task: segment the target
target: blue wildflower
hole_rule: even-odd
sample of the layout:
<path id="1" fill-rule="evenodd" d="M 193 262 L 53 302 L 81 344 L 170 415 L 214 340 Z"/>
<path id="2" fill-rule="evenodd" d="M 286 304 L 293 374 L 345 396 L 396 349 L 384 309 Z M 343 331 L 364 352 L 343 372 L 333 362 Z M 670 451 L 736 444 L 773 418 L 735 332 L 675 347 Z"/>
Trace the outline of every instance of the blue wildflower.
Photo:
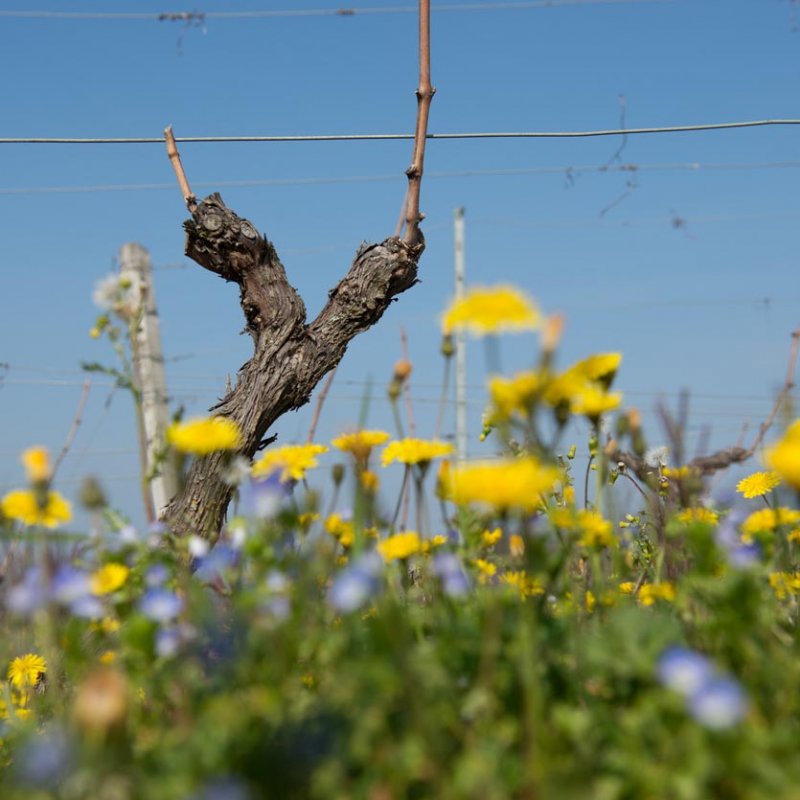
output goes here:
<path id="1" fill-rule="evenodd" d="M 690 697 L 688 705 L 690 713 L 702 725 L 713 730 L 721 730 L 732 727 L 741 721 L 746 711 L 747 705 L 745 694 L 740 684 L 733 679 L 724 677 L 715 677 L 704 682 Z"/>
<path id="2" fill-rule="evenodd" d="M 252 479 L 241 486 L 239 495 L 241 512 L 245 516 L 257 519 L 273 519 L 281 509 L 284 501 L 292 492 L 291 482 L 285 483 L 280 482 L 279 473 L 274 473 L 267 477 Z"/>
<path id="3" fill-rule="evenodd" d="M 363 555 L 339 573 L 329 591 L 327 598 L 332 607 L 339 612 L 348 613 L 356 610 L 362 606 L 380 590 L 379 576 L 382 572 L 383 562 L 380 556 L 374 551 Z"/>
<path id="4" fill-rule="evenodd" d="M 469 577 L 464 569 L 462 562 L 455 554 L 449 552 L 437 553 L 433 560 L 433 572 L 440 580 L 443 592 L 448 596 L 454 597 L 462 596 L 470 591 L 471 585 Z"/>
<path id="5" fill-rule="evenodd" d="M 139 611 L 148 618 L 157 622 L 167 622 L 177 618 L 183 607 L 183 601 L 174 592 L 161 588 L 152 588 L 141 599 L 139 603 Z"/>
<path id="6" fill-rule="evenodd" d="M 696 691 L 714 675 L 714 669 L 712 663 L 703 655 L 687 648 L 675 646 L 669 648 L 664 652 L 659 660 L 657 669 L 660 682 L 667 687 L 686 696 L 690 695 Z"/>

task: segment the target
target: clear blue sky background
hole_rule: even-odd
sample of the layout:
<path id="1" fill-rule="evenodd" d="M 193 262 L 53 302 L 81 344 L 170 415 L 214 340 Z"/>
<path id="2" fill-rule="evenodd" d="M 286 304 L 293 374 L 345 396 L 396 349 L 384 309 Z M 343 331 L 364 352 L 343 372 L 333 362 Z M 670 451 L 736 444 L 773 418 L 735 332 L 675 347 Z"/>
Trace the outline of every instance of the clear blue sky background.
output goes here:
<path id="1" fill-rule="evenodd" d="M 749 130 L 629 137 L 617 161 L 641 167 L 636 173 L 580 171 L 609 163 L 621 142 L 616 138 L 567 140 L 432 141 L 422 198 L 428 247 L 421 264 L 422 283 L 401 297 L 376 329 L 352 344 L 338 375 L 319 430 L 321 440 L 355 423 L 367 379 L 375 382 L 370 424 L 391 425 L 383 394 L 404 326 L 408 333 L 419 435 L 431 435 L 441 372 L 437 316 L 452 294 L 452 209 L 466 206 L 468 271 L 470 283 L 515 282 L 536 297 L 545 310 L 567 313 L 562 364 L 593 351 L 620 350 L 626 354 L 619 382 L 628 402 L 646 411 L 684 386 L 693 392 L 692 432 L 711 424 L 714 445 L 733 444 L 745 422 L 756 428 L 784 377 L 791 331 L 800 324 L 798 273 L 800 126 Z M 178 136 L 406 132 L 413 130 L 417 74 L 416 17 L 409 13 L 207 21 L 204 29 L 173 22 L 0 18 L 2 136 L 157 136 L 171 122 Z M 22 480 L 17 452 L 33 442 L 60 449 L 81 392 L 80 360 L 113 360 L 108 344 L 90 341 L 93 283 L 111 270 L 120 244 L 137 240 L 152 252 L 171 394 L 193 414 L 205 411 L 249 354 L 235 288 L 184 259 L 182 222 L 186 215 L 161 145 L 0 145 L 3 301 L 0 328 L 2 431 L 0 482 L 4 490 Z M 598 3 L 531 9 L 434 12 L 432 132 L 616 128 L 624 94 L 628 127 L 799 116 L 800 45 L 795 6 L 787 0 L 677 0 L 664 2 Z M 273 239 L 312 316 L 348 266 L 359 242 L 391 235 L 403 197 L 410 142 L 356 142 L 321 144 L 187 144 L 181 150 L 190 181 L 200 196 L 219 188 L 228 204 Z M 114 502 L 140 520 L 136 491 L 137 462 L 130 401 L 96 380 L 77 439 L 59 477 L 62 490 L 71 495 L 81 476 L 91 471 L 103 479 Z M 338 8 L 332 0 L 250 0 L 192 8 L 160 2 L 3 2 L 0 10 L 146 11 Z M 483 350 L 475 346 L 470 355 L 471 410 L 475 434 L 483 399 Z M 537 343 L 532 336 L 502 342 L 507 369 L 530 363 Z M 283 443 L 305 439 L 312 406 L 283 418 L 276 428 Z M 552 173 L 445 177 L 436 173 L 553 169 Z M 395 176 L 363 182 L 291 183 L 294 179 Z M 286 179 L 287 185 L 224 187 L 223 181 Z M 106 186 L 156 184 L 155 188 L 81 191 L 77 188 Z M 380 7 L 374 0 L 361 0 L 355 7 Z M 471 453 L 487 451 L 473 439 Z"/>

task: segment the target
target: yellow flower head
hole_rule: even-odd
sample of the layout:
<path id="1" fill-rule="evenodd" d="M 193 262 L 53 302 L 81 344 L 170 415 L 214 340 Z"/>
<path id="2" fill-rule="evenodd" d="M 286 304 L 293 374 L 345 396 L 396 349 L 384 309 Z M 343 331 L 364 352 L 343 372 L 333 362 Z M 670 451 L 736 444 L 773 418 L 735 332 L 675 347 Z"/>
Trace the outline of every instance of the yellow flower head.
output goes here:
<path id="1" fill-rule="evenodd" d="M 7 678 L 11 683 L 14 688 L 24 691 L 34 687 L 47 670 L 45 659 L 37 654 L 30 653 L 15 658 L 11 661 L 8 669 Z"/>
<path id="2" fill-rule="evenodd" d="M 343 519 L 339 514 L 334 513 L 328 516 L 324 523 L 324 527 L 327 532 L 339 541 L 343 547 L 349 547 L 353 544 L 354 538 L 354 527 L 352 521 Z"/>
<path id="3" fill-rule="evenodd" d="M 422 542 L 418 533 L 413 531 L 406 531 L 391 536 L 378 542 L 376 549 L 385 561 L 389 562 L 400 559 L 405 559 L 421 551 L 422 547 Z"/>
<path id="4" fill-rule="evenodd" d="M 608 392 L 599 385 L 590 383 L 586 385 L 572 398 L 571 407 L 572 413 L 581 414 L 593 420 L 597 419 L 604 414 L 619 407 L 622 401 L 622 394 L 618 392 Z"/>
<path id="5" fill-rule="evenodd" d="M 509 541 L 509 550 L 511 557 L 518 558 L 523 556 L 525 552 L 525 544 L 523 538 L 518 534 L 511 534 Z"/>
<path id="6" fill-rule="evenodd" d="M 484 559 L 477 559 L 473 562 L 478 571 L 478 579 L 480 583 L 484 584 L 489 582 L 497 573 L 497 566 L 494 564 Z"/>
<path id="7" fill-rule="evenodd" d="M 688 525 L 695 523 L 703 523 L 711 526 L 716 525 L 719 519 L 719 514 L 714 510 L 703 507 L 694 507 L 681 510 L 677 515 L 677 519 L 682 523 Z"/>
<path id="8" fill-rule="evenodd" d="M 56 491 L 47 491 L 43 507 L 36 493 L 28 490 L 15 490 L 5 495 L 0 503 L 0 508 L 5 517 L 19 521 L 28 526 L 41 525 L 48 528 L 56 528 L 59 524 L 68 522 L 72 517 L 70 504 Z"/>
<path id="9" fill-rule="evenodd" d="M 576 515 L 577 526 L 581 533 L 578 543 L 581 547 L 590 548 L 614 547 L 618 542 L 614 536 L 612 523 L 604 518 L 596 510 L 580 509 Z"/>
<path id="10" fill-rule="evenodd" d="M 778 599 L 783 599 L 790 595 L 796 595 L 800 594 L 800 572 L 789 573 L 787 572 L 774 572 L 769 575 L 769 583 L 775 594 Z"/>
<path id="11" fill-rule="evenodd" d="M 372 448 L 378 445 L 385 443 L 390 437 L 389 433 L 377 430 L 361 430 L 354 433 L 344 434 L 332 440 L 331 444 L 339 450 L 350 453 L 358 460 L 365 461 L 369 458 Z"/>
<path id="12" fill-rule="evenodd" d="M 449 334 L 456 330 L 467 330 L 477 336 L 507 332 L 515 332 L 537 329 L 542 319 L 534 302 L 513 286 L 501 286 L 491 287 L 473 287 L 461 299 L 455 300 L 444 315 L 442 325 L 444 334 Z"/>
<path id="13" fill-rule="evenodd" d="M 32 483 L 41 483 L 49 480 L 51 476 L 51 467 L 49 453 L 45 447 L 41 446 L 35 446 L 24 450 L 21 456 L 21 460 L 25 468 L 28 480 Z"/>
<path id="14" fill-rule="evenodd" d="M 800 511 L 784 507 L 767 508 L 751 513 L 743 522 L 741 528 L 743 534 L 748 537 L 760 532 L 767 532 L 774 531 L 777 527 L 785 525 L 793 525 L 800 521 Z"/>
<path id="15" fill-rule="evenodd" d="M 228 418 L 224 417 L 210 417 L 206 418 L 198 418 L 179 423 L 173 423 L 166 432 L 166 440 L 181 452 L 202 456 L 219 450 L 235 450 L 242 445 L 241 433 L 237 424 Z"/>
<path id="16" fill-rule="evenodd" d="M 541 373 L 528 371 L 518 373 L 511 378 L 496 376 L 490 379 L 489 386 L 491 405 L 489 412 L 489 419 L 492 423 L 509 419 L 514 413 L 527 414 L 532 408 L 538 396 L 543 390 L 545 383 L 544 377 Z"/>
<path id="17" fill-rule="evenodd" d="M 376 473 L 369 470 L 365 470 L 359 474 L 359 478 L 362 488 L 369 494 L 375 494 L 378 490 L 380 483 L 379 477 Z"/>
<path id="18" fill-rule="evenodd" d="M 562 474 L 557 468 L 544 465 L 532 456 L 518 459 L 503 459 L 488 461 L 477 461 L 466 465 L 452 467 L 439 476 L 443 496 L 458 505 L 476 503 L 499 509 L 516 509 L 531 511 L 541 506 L 541 494 L 550 492 Z"/>
<path id="19" fill-rule="evenodd" d="M 780 475 L 783 480 L 794 487 L 800 489 L 800 418 L 789 427 L 784 436 L 775 446 L 767 450 L 765 457 L 766 465 Z"/>
<path id="20" fill-rule="evenodd" d="M 384 467 L 395 461 L 408 465 L 426 463 L 435 458 L 451 454 L 455 450 L 452 444 L 435 440 L 423 440 L 411 438 L 407 438 L 390 442 L 381 454 L 381 462 Z"/>
<path id="21" fill-rule="evenodd" d="M 502 537 L 502 529 L 498 527 L 491 531 L 487 530 L 484 530 L 481 535 L 481 542 L 484 547 L 490 547 L 497 543 Z"/>
<path id="22" fill-rule="evenodd" d="M 645 584 L 640 587 L 637 597 L 638 602 L 644 606 L 651 606 L 658 600 L 662 600 L 668 602 L 674 602 L 676 595 L 674 584 L 667 582 L 657 584 Z"/>
<path id="23" fill-rule="evenodd" d="M 594 354 L 576 363 L 570 369 L 575 373 L 581 375 L 586 381 L 602 383 L 606 389 L 617 372 L 623 356 L 617 352 L 611 353 Z"/>
<path id="24" fill-rule="evenodd" d="M 737 485 L 736 490 L 748 499 L 765 495 L 781 483 L 781 477 L 775 472 L 756 472 L 740 481 Z"/>
<path id="25" fill-rule="evenodd" d="M 289 445 L 268 449 L 261 458 L 253 464 L 252 473 L 253 477 L 264 477 L 280 470 L 280 481 L 285 482 L 292 480 L 302 480 L 307 470 L 318 466 L 317 455 L 327 452 L 328 448 L 324 445 L 310 444 Z"/>
<path id="26" fill-rule="evenodd" d="M 122 564 L 111 562 L 103 566 L 94 572 L 90 578 L 90 587 L 93 594 L 98 595 L 104 595 L 112 593 L 122 587 L 126 582 L 129 572 L 128 567 Z"/>
<path id="27" fill-rule="evenodd" d="M 516 571 L 506 571 L 500 577 L 500 582 L 516 589 L 522 599 L 532 596 L 541 595 L 544 593 L 544 587 L 538 579 L 529 575 L 521 570 Z"/>

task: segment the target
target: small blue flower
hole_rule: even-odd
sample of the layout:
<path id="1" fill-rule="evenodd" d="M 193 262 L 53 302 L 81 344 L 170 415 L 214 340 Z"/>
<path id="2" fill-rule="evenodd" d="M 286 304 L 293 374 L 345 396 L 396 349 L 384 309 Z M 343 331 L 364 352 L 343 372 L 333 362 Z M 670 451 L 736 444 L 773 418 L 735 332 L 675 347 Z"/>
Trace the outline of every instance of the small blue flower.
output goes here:
<path id="1" fill-rule="evenodd" d="M 159 622 L 167 622 L 177 618 L 183 607 L 183 601 L 174 592 L 161 588 L 153 588 L 142 597 L 139 603 L 139 611 L 145 616 L 152 620 Z"/>
<path id="2" fill-rule="evenodd" d="M 351 612 L 360 608 L 379 591 L 380 587 L 379 575 L 381 574 L 383 563 L 381 557 L 374 551 L 363 555 L 339 573 L 328 592 L 328 601 L 335 610 L 345 613 Z"/>
<path id="3" fill-rule="evenodd" d="M 229 545 L 220 542 L 204 557 L 196 561 L 197 567 L 195 571 L 196 577 L 205 582 L 212 583 L 222 578 L 224 572 L 236 565 L 239 557 L 238 551 Z"/>
<path id="4" fill-rule="evenodd" d="M 81 599 L 91 594 L 90 578 L 88 573 L 68 565 L 62 565 L 56 571 L 51 582 L 50 593 L 51 599 L 57 603 L 68 606 Z"/>
<path id="5" fill-rule="evenodd" d="M 44 606 L 47 594 L 43 575 L 39 567 L 30 567 L 21 581 L 8 590 L 6 601 L 7 608 L 14 613 L 21 616 L 28 616 Z"/>
<path id="6" fill-rule="evenodd" d="M 266 478 L 255 478 L 243 484 L 240 489 L 240 507 L 243 515 L 254 519 L 273 519 L 281 509 L 284 501 L 292 493 L 292 487 L 290 483 L 281 483 L 278 473 L 274 473 Z"/>
<path id="7" fill-rule="evenodd" d="M 703 686 L 714 674 L 713 664 L 703 655 L 687 648 L 675 646 L 668 649 L 664 652 L 659 660 L 657 669 L 660 682 L 667 687 L 686 696 L 691 695 Z"/>
<path id="8" fill-rule="evenodd" d="M 433 560 L 433 572 L 440 580 L 443 592 L 448 596 L 454 597 L 463 596 L 471 590 L 471 583 L 460 559 L 453 553 L 446 552 L 436 554 Z"/>
<path id="9" fill-rule="evenodd" d="M 690 696 L 688 704 L 689 710 L 693 717 L 702 725 L 713 730 L 722 730 L 733 726 L 740 722 L 747 710 L 747 703 L 745 694 L 740 684 L 732 678 L 715 677 L 706 681 Z"/>
<path id="10" fill-rule="evenodd" d="M 162 564 L 155 564 L 146 571 L 144 578 L 148 587 L 153 587 L 161 585 L 170 577 L 170 573 L 167 567 Z"/>
<path id="11" fill-rule="evenodd" d="M 69 738 L 62 729 L 52 729 L 26 741 L 15 761 L 13 768 L 23 784 L 44 788 L 57 788 L 70 769 L 73 753 Z"/>
<path id="12" fill-rule="evenodd" d="M 70 611 L 73 616 L 94 620 L 103 618 L 106 614 L 106 610 L 102 602 L 96 596 L 88 595 L 76 599 L 70 605 Z"/>
<path id="13" fill-rule="evenodd" d="M 156 636 L 155 647 L 156 654 L 165 658 L 169 658 L 175 655 L 179 652 L 182 642 L 182 638 L 180 632 L 177 628 L 172 627 L 166 628 L 160 628 Z"/>

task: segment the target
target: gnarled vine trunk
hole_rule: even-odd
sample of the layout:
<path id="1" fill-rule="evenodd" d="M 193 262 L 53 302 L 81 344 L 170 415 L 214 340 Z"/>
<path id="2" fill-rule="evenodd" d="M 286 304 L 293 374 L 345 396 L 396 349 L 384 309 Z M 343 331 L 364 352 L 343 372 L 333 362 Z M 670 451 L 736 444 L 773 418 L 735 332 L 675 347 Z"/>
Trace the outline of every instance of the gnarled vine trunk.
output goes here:
<path id="1" fill-rule="evenodd" d="M 253 225 L 227 208 L 216 192 L 199 203 L 192 211 L 192 219 L 185 223 L 187 234 L 186 254 L 201 266 L 240 286 L 240 301 L 254 344 L 254 356 L 240 369 L 235 386 L 212 411 L 234 420 L 243 432 L 242 456 L 253 458 L 271 425 L 283 414 L 308 402 L 312 391 L 324 375 L 339 364 L 351 339 L 377 322 L 394 297 L 417 283 L 417 263 L 425 245 L 420 233 L 412 244 L 393 236 L 378 244 L 362 245 L 345 277 L 329 293 L 328 302 L 314 321 L 307 323 L 305 305 L 296 290 L 291 286 L 273 245 L 256 231 Z M 221 478 L 224 455 L 217 453 L 195 461 L 190 468 L 184 488 L 171 500 L 161 517 L 178 536 L 194 533 L 212 542 L 217 540 L 233 490 Z"/>

